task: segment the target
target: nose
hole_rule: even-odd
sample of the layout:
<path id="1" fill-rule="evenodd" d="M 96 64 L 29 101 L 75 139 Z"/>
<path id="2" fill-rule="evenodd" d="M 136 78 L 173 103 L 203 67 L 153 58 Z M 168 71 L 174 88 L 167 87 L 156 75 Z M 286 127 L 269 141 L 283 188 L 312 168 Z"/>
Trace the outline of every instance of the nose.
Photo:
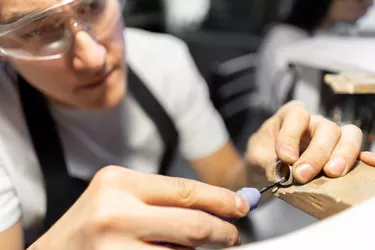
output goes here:
<path id="1" fill-rule="evenodd" d="M 104 70 L 106 60 L 106 56 L 107 52 L 106 48 L 95 39 L 87 32 L 84 30 L 80 30 L 73 34 L 74 37 L 72 47 L 73 65 L 75 69 L 81 71 L 85 71 L 98 72 Z"/>

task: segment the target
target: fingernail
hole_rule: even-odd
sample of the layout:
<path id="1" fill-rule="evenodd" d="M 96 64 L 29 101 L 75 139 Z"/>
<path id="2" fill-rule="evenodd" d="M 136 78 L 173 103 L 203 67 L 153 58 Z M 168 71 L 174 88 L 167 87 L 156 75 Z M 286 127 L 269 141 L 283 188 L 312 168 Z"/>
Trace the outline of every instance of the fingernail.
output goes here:
<path id="1" fill-rule="evenodd" d="M 314 177 L 315 173 L 315 169 L 309 164 L 305 164 L 296 168 L 296 173 L 300 180 L 304 181 L 305 182 L 309 181 Z"/>
<path id="2" fill-rule="evenodd" d="M 282 148 L 281 152 L 285 154 L 289 159 L 293 160 L 297 160 L 298 158 L 298 151 L 292 147 L 290 146 L 286 146 Z"/>
<path id="3" fill-rule="evenodd" d="M 348 169 L 348 165 L 346 160 L 342 157 L 336 157 L 327 164 L 327 170 L 333 175 L 337 177 L 339 177 L 345 175 Z"/>
<path id="4" fill-rule="evenodd" d="M 241 197 L 242 196 L 237 195 L 236 196 L 235 200 L 237 209 L 244 215 L 248 213 L 249 209 L 249 206 L 246 200 Z"/>

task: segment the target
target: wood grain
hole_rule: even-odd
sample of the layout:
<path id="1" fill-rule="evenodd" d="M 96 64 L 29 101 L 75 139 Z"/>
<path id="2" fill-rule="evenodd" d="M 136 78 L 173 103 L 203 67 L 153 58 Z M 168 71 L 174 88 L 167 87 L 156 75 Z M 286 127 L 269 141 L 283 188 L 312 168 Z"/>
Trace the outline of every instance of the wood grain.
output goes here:
<path id="1" fill-rule="evenodd" d="M 273 194 L 295 207 L 319 219 L 324 219 L 340 212 L 346 209 L 361 203 L 375 196 L 375 168 L 360 162 L 344 177 L 333 179 L 323 176 L 319 177 L 305 185 L 295 185 L 285 188 L 280 188 Z"/>
<path id="2" fill-rule="evenodd" d="M 327 74 L 324 78 L 325 83 L 329 85 L 332 89 L 335 94 L 375 94 L 375 76 L 367 75 L 343 74 L 335 75 L 331 74 Z"/>

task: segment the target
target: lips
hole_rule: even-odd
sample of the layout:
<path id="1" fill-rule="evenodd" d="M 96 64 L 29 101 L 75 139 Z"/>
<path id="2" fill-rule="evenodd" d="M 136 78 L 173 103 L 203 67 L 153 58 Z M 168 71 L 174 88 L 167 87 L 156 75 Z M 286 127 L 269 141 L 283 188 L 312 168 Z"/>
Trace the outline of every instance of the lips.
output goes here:
<path id="1" fill-rule="evenodd" d="M 113 68 L 104 75 L 97 80 L 92 82 L 79 87 L 79 89 L 90 89 L 95 88 L 101 85 L 106 82 L 107 79 L 111 76 L 115 69 L 116 68 Z"/>

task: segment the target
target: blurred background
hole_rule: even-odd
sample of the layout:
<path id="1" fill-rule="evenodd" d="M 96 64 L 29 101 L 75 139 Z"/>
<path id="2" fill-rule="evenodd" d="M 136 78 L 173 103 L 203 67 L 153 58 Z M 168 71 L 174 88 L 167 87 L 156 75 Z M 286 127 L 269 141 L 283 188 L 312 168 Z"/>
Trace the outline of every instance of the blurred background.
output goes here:
<path id="1" fill-rule="evenodd" d="M 274 98 L 267 92 L 272 92 L 269 82 L 265 83 L 259 80 L 256 74 L 263 70 L 272 74 L 275 67 L 279 66 L 285 71 L 278 81 L 288 77 L 291 63 L 273 65 L 279 54 L 267 55 L 272 49 L 295 41 L 312 39 L 312 33 L 319 31 L 337 38 L 337 40 L 328 40 L 334 44 L 355 37 L 364 37 L 372 39 L 375 29 L 375 9 L 371 6 L 373 1 L 357 0 L 365 11 L 350 19 L 344 17 L 353 14 L 354 9 L 341 7 L 340 12 L 330 11 L 325 6 L 325 16 L 328 12 L 338 19 L 331 28 L 323 29 L 327 23 L 319 23 L 318 17 L 321 18 L 324 1 L 306 0 L 307 5 L 316 2 L 319 8 L 306 7 L 312 12 L 317 11 L 316 15 L 300 17 L 303 8 L 294 13 L 296 18 L 289 18 L 289 24 L 296 24 L 299 20 L 307 24 L 315 18 L 313 27 L 301 25 L 300 29 L 281 29 L 276 30 L 272 29 L 292 15 L 293 0 L 127 0 L 127 6 L 124 13 L 125 25 L 160 33 L 167 33 L 178 37 L 187 43 L 198 67 L 208 84 L 213 102 L 224 118 L 233 140 L 240 151 L 244 154 L 248 137 L 257 130 L 262 122 L 273 113 L 275 109 L 290 99 L 305 99 L 306 95 L 293 91 L 290 97 L 290 87 L 285 91 L 276 91 L 285 93 L 278 103 L 270 103 Z M 268 239 L 288 233 L 313 223 L 317 220 L 277 199 L 272 199 L 251 214 L 247 219 L 239 222 L 243 243 Z M 182 159 L 178 159 L 170 174 L 176 176 L 196 178 L 194 174 Z M 314 66 L 314 70 L 319 73 L 319 80 L 323 72 L 340 72 L 339 63 L 327 68 Z M 298 61 L 298 56 L 308 59 L 309 55 L 298 52 L 294 62 Z M 356 42 L 361 41 L 353 40 L 353 53 L 358 55 Z M 260 70 L 261 63 L 265 63 L 270 66 Z M 301 73 L 300 79 L 306 80 Z M 267 56 L 272 57 L 267 62 Z M 304 62 L 305 67 L 310 62 Z M 316 92 L 320 94 L 320 87 Z M 281 59 L 276 62 L 285 62 Z"/>

